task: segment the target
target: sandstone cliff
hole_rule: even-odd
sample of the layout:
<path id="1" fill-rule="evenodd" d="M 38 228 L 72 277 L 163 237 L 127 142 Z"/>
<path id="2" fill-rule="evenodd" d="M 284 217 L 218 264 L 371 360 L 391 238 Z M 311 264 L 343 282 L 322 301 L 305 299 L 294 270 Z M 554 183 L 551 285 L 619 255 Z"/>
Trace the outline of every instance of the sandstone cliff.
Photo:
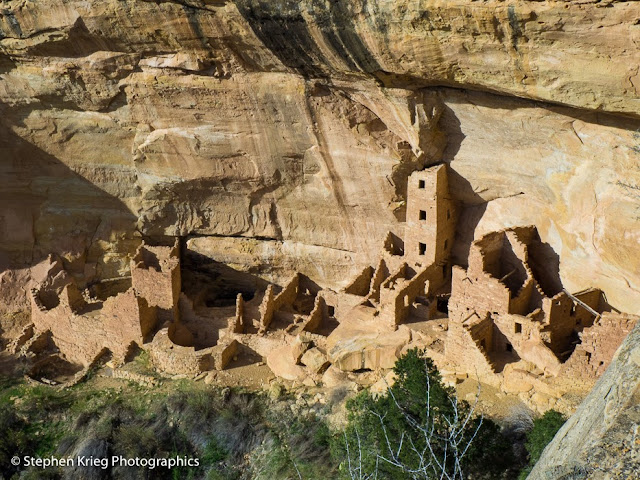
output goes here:
<path id="1" fill-rule="evenodd" d="M 183 235 L 190 250 L 267 280 L 282 282 L 295 268 L 327 286 L 342 284 L 374 260 L 388 231 L 396 231 L 404 218 L 405 182 L 412 170 L 437 161 L 447 161 L 453 170 L 452 193 L 468 207 L 460 220 L 456 252 L 462 261 L 472 239 L 507 226 L 534 224 L 563 260 L 560 267 L 565 286 L 574 291 L 591 286 L 603 288 L 612 306 L 634 313 L 640 304 L 640 135 L 639 66 L 640 8 L 637 2 L 558 1 L 532 2 L 406 0 L 341 2 L 226 0 L 143 1 L 7 0 L 0 11 L 0 289 L 3 312 L 20 309 L 30 267 L 50 253 L 62 255 L 67 269 L 82 282 L 128 274 L 128 261 L 143 236 Z"/>

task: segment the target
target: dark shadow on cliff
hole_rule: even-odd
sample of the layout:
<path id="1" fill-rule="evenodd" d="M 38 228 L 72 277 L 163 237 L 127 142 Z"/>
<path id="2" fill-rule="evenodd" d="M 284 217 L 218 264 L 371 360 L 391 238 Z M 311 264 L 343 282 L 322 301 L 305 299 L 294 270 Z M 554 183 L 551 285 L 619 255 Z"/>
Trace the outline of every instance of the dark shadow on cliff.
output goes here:
<path id="1" fill-rule="evenodd" d="M 454 196 L 461 203 L 461 213 L 458 220 L 456 241 L 452 253 L 454 262 L 464 265 L 478 225 L 485 213 L 488 203 L 482 196 L 482 192 L 476 192 L 468 181 L 455 170 L 455 159 L 465 138 L 461 125 L 452 108 L 445 105 L 468 104 L 487 109 L 503 110 L 507 116 L 510 110 L 527 109 L 545 110 L 567 117 L 567 123 L 574 119 L 587 123 L 622 129 L 633 132 L 638 130 L 639 124 L 637 120 L 624 116 L 578 109 L 570 107 L 497 94 L 441 87 L 435 90 L 442 92 L 445 103 L 444 111 L 440 121 L 440 127 L 445 131 L 448 143 L 443 156 L 443 162 L 450 165 L 450 188 Z M 557 257 L 555 253 L 548 258 L 550 270 L 557 270 Z M 481 164 L 477 168 L 483 168 Z"/>
<path id="2" fill-rule="evenodd" d="M 42 43 L 36 43 L 26 49 L 29 55 L 48 57 L 82 57 L 90 55 L 98 51 L 119 51 L 118 46 L 106 38 L 89 31 L 82 18 L 78 17 L 71 27 L 58 29 L 57 34 L 47 41 Z"/>
<path id="3" fill-rule="evenodd" d="M 236 0 L 235 3 L 240 13 L 257 36 L 264 44 L 284 65 L 297 71 L 306 77 L 327 77 L 330 73 L 330 59 L 325 57 L 312 35 L 302 11 L 306 7 L 303 2 L 291 0 L 278 0 L 270 2 L 261 2 L 254 0 Z M 348 69 L 370 73 L 379 71 L 381 68 L 356 31 L 352 20 L 354 16 L 350 2 L 320 2 L 313 5 L 313 21 L 319 28 L 325 44 L 330 46 L 336 56 L 342 60 Z"/>
<path id="4" fill-rule="evenodd" d="M 106 192 L 78 174 L 57 158 L 16 134 L 11 128 L 4 107 L 0 103 L 0 273 L 8 269 L 23 268 L 37 264 L 51 254 L 75 258 L 73 262 L 65 261 L 65 267 L 72 273 L 84 277 L 85 258 L 93 244 L 101 240 L 112 241 L 117 233 L 134 231 L 136 218 L 121 200 Z"/>
<path id="5" fill-rule="evenodd" d="M 456 171 L 452 163 L 460 149 L 465 136 L 461 129 L 461 124 L 452 109 L 445 105 L 439 124 L 440 128 L 446 132 L 447 144 L 443 154 L 443 163 L 449 164 L 449 188 L 452 195 L 458 203 L 459 211 L 458 221 L 456 229 L 456 238 L 452 250 L 452 259 L 455 264 L 466 266 L 469 250 L 474 238 L 476 229 L 486 210 L 487 202 L 473 188 L 470 182 Z"/>
<path id="6" fill-rule="evenodd" d="M 552 297 L 562 291 L 563 287 L 560 275 L 560 257 L 549 243 L 543 243 L 536 229 L 534 240 L 528 248 L 528 262 L 533 274 L 543 291 L 548 297 Z"/>

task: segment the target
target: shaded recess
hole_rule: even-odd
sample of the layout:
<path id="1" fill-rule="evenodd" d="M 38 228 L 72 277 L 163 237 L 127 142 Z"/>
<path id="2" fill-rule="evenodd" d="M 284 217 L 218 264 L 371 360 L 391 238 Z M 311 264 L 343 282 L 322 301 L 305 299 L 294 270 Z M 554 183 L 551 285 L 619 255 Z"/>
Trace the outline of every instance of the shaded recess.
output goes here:
<path id="1" fill-rule="evenodd" d="M 527 278 L 527 273 L 522 262 L 515 253 L 511 244 L 501 231 L 499 234 L 489 235 L 485 236 L 483 240 L 477 243 L 484 248 L 486 243 L 494 242 L 496 243 L 485 251 L 484 262 L 484 270 L 502 283 L 508 287 L 513 297 L 517 295 Z"/>
<path id="2" fill-rule="evenodd" d="M 183 247 L 182 252 L 181 272 L 183 292 L 193 301 L 195 306 L 218 307 L 234 306 L 239 292 L 245 301 L 251 300 L 257 292 L 265 290 L 269 283 L 256 275 L 235 269 L 227 265 Z"/>

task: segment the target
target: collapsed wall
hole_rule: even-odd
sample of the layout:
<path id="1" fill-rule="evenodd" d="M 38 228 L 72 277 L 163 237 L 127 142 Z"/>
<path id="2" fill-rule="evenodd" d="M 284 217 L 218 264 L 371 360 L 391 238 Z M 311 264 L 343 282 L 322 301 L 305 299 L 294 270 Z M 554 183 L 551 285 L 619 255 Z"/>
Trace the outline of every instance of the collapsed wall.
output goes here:
<path id="1" fill-rule="evenodd" d="M 638 324 L 625 339 L 611 360 L 611 364 L 578 408 L 547 446 L 529 476 L 528 480 L 553 480 L 561 478 L 588 478 L 592 480 L 601 480 L 613 478 L 633 478 L 637 475 L 639 466 L 638 425 L 640 425 L 640 324 Z M 601 339 L 607 342 L 606 336 Z"/>

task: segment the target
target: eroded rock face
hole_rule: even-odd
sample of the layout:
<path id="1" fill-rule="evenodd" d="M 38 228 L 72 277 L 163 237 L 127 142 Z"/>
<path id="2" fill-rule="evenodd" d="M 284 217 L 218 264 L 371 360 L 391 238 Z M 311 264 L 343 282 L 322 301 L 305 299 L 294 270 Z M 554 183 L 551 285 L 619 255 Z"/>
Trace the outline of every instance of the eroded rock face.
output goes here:
<path id="1" fill-rule="evenodd" d="M 562 279 L 571 290 L 593 285 L 604 289 L 612 306 L 637 313 L 640 297 L 637 226 L 640 206 L 638 67 L 638 4 L 616 1 L 605 8 L 590 2 L 399 2 L 224 1 L 162 2 L 100 0 L 93 2 L 10 1 L 4 3 L 0 24 L 0 265 L 4 312 L 22 308 L 20 289 L 29 281 L 29 268 L 50 253 L 57 253 L 80 283 L 128 274 L 129 260 L 142 236 L 189 235 L 188 249 L 265 279 L 283 283 L 294 268 L 326 286 L 342 285 L 374 260 L 388 231 L 397 231 L 404 215 L 406 177 L 414 170 L 443 159 L 452 165 L 452 193 L 469 208 L 462 217 L 456 249 L 463 252 L 473 237 L 508 226 L 534 224 L 562 258 Z M 563 104 L 555 106 L 496 94 Z"/>

